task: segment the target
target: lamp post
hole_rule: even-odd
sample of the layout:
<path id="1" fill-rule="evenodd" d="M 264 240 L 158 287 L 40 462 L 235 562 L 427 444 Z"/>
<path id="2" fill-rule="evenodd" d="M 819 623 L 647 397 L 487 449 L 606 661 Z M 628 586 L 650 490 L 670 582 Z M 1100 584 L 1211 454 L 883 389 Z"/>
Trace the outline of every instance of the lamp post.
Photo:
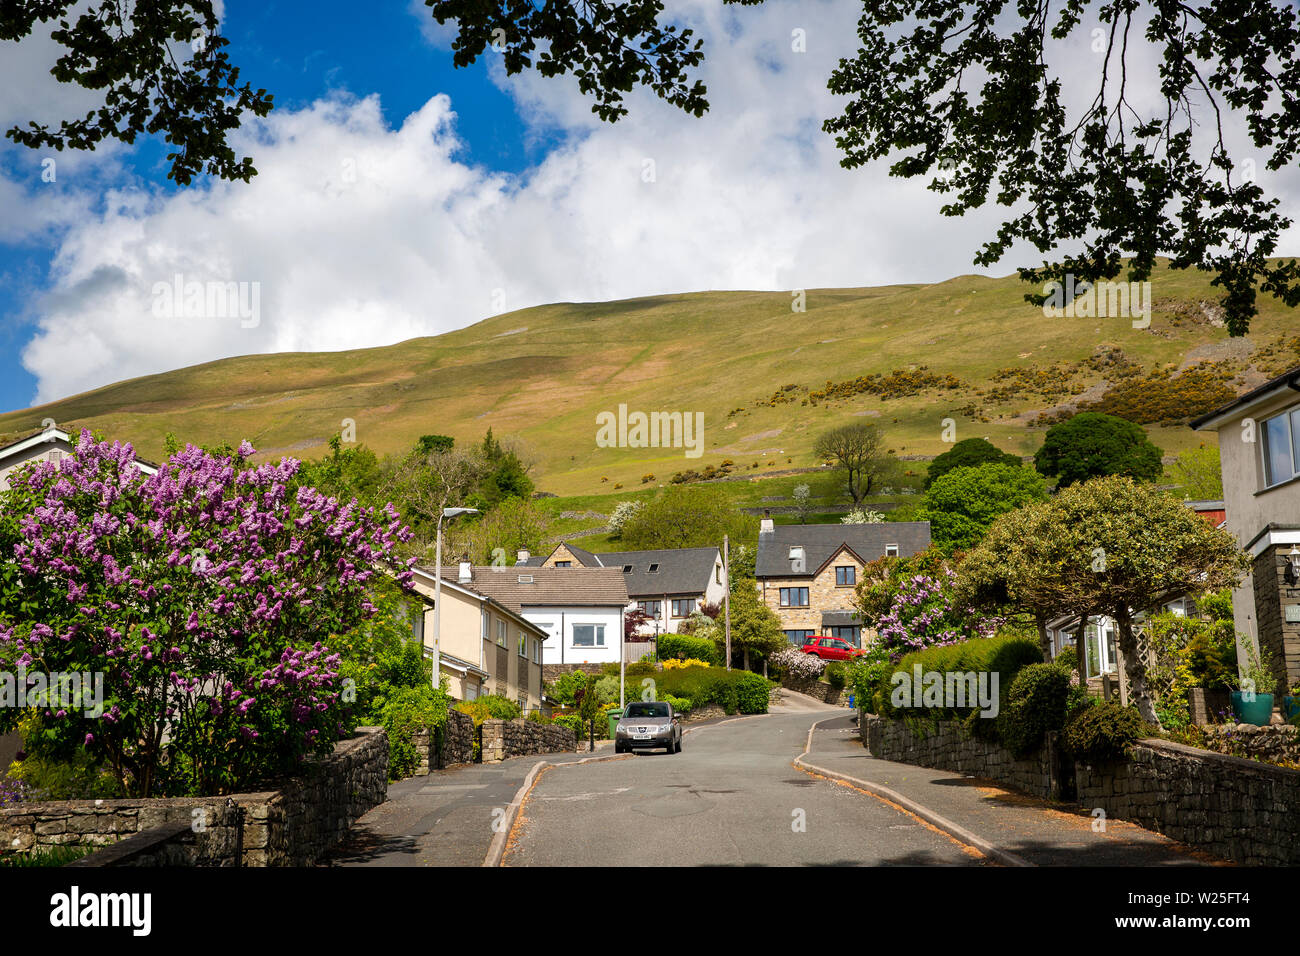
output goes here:
<path id="1" fill-rule="evenodd" d="M 1300 548 L 1293 544 L 1292 549 L 1284 555 L 1288 562 L 1284 577 L 1287 584 L 1294 585 L 1300 582 Z"/>
<path id="2" fill-rule="evenodd" d="M 478 509 L 468 508 L 442 508 L 437 525 L 435 568 L 435 600 L 434 619 L 432 687 L 436 692 L 440 687 L 440 623 L 441 601 L 441 566 L 442 522 L 444 518 L 450 518 L 467 513 L 478 513 Z"/>

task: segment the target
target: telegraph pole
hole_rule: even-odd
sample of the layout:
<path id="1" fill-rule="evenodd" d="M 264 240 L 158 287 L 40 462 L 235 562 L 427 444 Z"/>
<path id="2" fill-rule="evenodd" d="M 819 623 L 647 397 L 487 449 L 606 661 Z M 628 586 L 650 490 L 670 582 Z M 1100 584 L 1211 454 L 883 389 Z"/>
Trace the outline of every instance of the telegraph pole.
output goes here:
<path id="1" fill-rule="evenodd" d="M 725 658 L 727 671 L 731 670 L 731 640 L 730 617 L 730 590 L 729 567 L 729 535 L 724 535 L 723 561 L 724 565 L 724 582 L 725 588 L 724 597 L 725 643 L 726 647 Z"/>

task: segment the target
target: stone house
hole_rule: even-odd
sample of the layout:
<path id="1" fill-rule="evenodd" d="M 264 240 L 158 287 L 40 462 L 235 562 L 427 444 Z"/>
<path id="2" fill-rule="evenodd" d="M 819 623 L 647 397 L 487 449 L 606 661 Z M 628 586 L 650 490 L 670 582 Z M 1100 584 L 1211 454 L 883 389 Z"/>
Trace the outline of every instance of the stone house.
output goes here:
<path id="1" fill-rule="evenodd" d="M 885 556 L 910 557 L 927 549 L 931 542 L 929 522 L 889 522 L 874 524 L 805 524 L 775 525 L 770 517 L 762 518 L 756 560 L 756 579 L 762 601 L 776 614 L 789 641 L 801 645 L 809 636 L 818 635 L 841 638 L 856 646 L 863 646 L 862 626 L 854 609 L 855 589 L 866 564 Z"/>
<path id="2" fill-rule="evenodd" d="M 1218 433 L 1227 527 L 1252 559 L 1252 571 L 1233 593 L 1234 621 L 1237 631 L 1271 652 L 1278 664 L 1278 677 L 1284 680 L 1287 688 L 1300 684 L 1300 368 L 1295 368 L 1238 397 L 1235 401 L 1191 422 L 1194 429 Z"/>
<path id="3" fill-rule="evenodd" d="M 515 701 L 523 711 L 544 708 L 542 675 L 543 647 L 549 636 L 547 632 L 465 580 L 468 564 L 443 571 L 439 650 L 441 673 L 448 678 L 449 693 L 457 700 L 474 700 L 483 694 L 496 694 Z M 417 565 L 414 570 L 414 588 L 421 601 L 412 620 L 413 636 L 431 653 L 433 645 L 435 586 L 434 569 Z"/>
<path id="4" fill-rule="evenodd" d="M 720 604 L 728 588 L 720 549 L 713 547 L 594 553 L 561 542 L 547 557 L 531 557 L 521 553 L 521 562 L 530 567 L 593 567 L 619 568 L 623 574 L 629 600 L 627 611 L 638 607 L 653 619 L 638 629 L 638 635 L 649 638 L 661 633 L 676 633 L 682 623 L 702 604 Z"/>

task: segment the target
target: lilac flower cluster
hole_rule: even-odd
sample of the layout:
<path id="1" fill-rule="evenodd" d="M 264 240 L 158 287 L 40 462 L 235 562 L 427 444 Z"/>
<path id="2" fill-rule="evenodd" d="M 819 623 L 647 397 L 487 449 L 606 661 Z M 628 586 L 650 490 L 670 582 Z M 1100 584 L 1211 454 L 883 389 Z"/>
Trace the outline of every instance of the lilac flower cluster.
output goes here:
<path id="1" fill-rule="evenodd" d="M 106 710 L 100 723 L 68 730 L 111 762 L 121 777 L 137 778 L 165 760 L 161 740 L 169 736 L 175 749 L 203 741 L 215 749 L 253 740 L 291 752 L 317 749 L 338 730 L 339 659 L 321 640 L 348 631 L 372 613 L 365 585 L 386 564 L 409 586 L 411 570 L 395 564 L 395 547 L 411 535 L 390 503 L 380 513 L 293 484 L 300 463 L 292 458 L 250 467 L 245 461 L 255 450 L 245 441 L 233 457 L 217 457 L 191 444 L 149 477 L 137 470 L 131 445 L 98 443 L 84 430 L 74 455 L 16 476 L 12 500 L 26 505 L 19 524 L 25 539 L 13 549 L 29 611 L 21 620 L 0 620 L 0 662 L 104 671 Z M 46 714 L 50 720 L 78 721 L 77 715 Z M 180 762 L 203 763 L 197 755 L 186 754 Z"/>
<path id="2" fill-rule="evenodd" d="M 957 582 L 956 573 L 945 567 L 939 575 L 918 574 L 903 580 L 888 612 L 881 617 L 877 628 L 880 644 L 896 661 L 906 654 L 927 647 L 951 645 L 974 638 L 992 636 L 1005 621 L 1000 617 L 984 615 L 972 607 L 957 605 L 952 597 Z"/>

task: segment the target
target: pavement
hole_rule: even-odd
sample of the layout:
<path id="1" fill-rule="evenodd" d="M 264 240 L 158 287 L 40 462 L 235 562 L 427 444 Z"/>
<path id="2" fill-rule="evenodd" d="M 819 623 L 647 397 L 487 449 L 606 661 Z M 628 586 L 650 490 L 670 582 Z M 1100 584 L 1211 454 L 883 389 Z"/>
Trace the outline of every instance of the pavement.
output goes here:
<path id="1" fill-rule="evenodd" d="M 868 784 L 867 791 L 880 798 L 901 797 L 900 805 L 929 812 L 922 815 L 950 832 L 958 832 L 996 861 L 1009 865 L 1065 866 L 1195 866 L 1222 862 L 1162 835 L 1123 821 L 1098 818 L 1076 805 L 1043 800 L 1012 791 L 992 782 L 954 773 L 883 760 L 870 755 L 861 741 L 855 717 L 847 715 L 819 722 L 811 736 L 811 746 L 802 763 Z"/>

